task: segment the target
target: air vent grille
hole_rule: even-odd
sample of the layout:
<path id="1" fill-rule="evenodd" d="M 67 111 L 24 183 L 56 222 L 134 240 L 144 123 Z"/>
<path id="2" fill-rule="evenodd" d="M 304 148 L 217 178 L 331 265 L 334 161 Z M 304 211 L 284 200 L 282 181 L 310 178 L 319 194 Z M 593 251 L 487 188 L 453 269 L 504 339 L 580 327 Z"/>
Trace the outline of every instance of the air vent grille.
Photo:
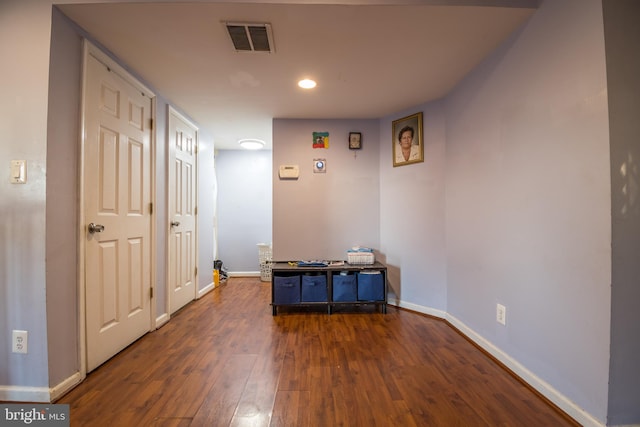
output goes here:
<path id="1" fill-rule="evenodd" d="M 234 47 L 235 51 L 256 52 L 275 52 L 272 36 L 271 24 L 225 23 L 226 28 Z"/>

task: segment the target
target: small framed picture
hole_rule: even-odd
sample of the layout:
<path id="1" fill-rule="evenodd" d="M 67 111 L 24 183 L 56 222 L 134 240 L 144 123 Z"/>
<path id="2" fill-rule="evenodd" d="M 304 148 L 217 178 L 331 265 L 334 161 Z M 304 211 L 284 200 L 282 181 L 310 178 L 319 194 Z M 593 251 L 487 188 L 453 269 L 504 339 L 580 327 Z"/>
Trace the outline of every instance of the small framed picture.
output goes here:
<path id="1" fill-rule="evenodd" d="M 329 132 L 313 132 L 313 148 L 329 148 Z"/>
<path id="2" fill-rule="evenodd" d="M 424 160 L 423 131 L 422 127 L 423 117 L 422 111 L 412 115 L 393 121 L 392 126 L 392 138 L 393 166 L 396 167 L 425 161 Z"/>
<path id="3" fill-rule="evenodd" d="M 349 149 L 353 150 L 356 149 L 361 149 L 362 147 L 362 136 L 360 132 L 350 132 L 349 135 Z"/>

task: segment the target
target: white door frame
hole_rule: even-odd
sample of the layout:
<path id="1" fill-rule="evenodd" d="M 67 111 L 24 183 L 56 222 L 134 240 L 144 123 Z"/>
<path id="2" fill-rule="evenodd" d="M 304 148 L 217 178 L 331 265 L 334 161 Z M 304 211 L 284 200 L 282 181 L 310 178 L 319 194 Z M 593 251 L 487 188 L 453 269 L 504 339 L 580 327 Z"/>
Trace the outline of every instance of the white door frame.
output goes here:
<path id="1" fill-rule="evenodd" d="M 89 56 L 92 56 L 107 66 L 114 72 L 147 95 L 151 98 L 151 115 L 154 125 L 156 121 L 156 105 L 157 99 L 155 93 L 138 80 L 106 54 L 85 38 L 83 44 L 82 83 L 80 137 L 80 148 L 78 156 L 78 202 L 78 226 L 77 230 L 78 246 L 78 265 L 77 278 L 79 286 L 78 292 L 79 338 L 79 350 L 80 372 L 81 379 L 85 379 L 87 372 L 86 306 L 86 288 L 85 267 L 86 233 L 84 209 L 84 198 L 85 184 L 83 180 L 84 174 L 84 159 L 86 135 L 85 98 L 87 80 L 86 73 Z M 155 126 L 151 130 L 150 140 L 151 144 L 150 151 L 150 180 L 151 200 L 154 207 L 157 206 L 156 183 L 155 177 L 156 171 L 156 147 Z M 156 216 L 155 208 L 151 217 L 150 244 L 150 270 L 151 288 L 155 289 L 156 271 Z M 156 329 L 156 313 L 155 298 L 151 298 L 150 305 L 150 331 Z"/>

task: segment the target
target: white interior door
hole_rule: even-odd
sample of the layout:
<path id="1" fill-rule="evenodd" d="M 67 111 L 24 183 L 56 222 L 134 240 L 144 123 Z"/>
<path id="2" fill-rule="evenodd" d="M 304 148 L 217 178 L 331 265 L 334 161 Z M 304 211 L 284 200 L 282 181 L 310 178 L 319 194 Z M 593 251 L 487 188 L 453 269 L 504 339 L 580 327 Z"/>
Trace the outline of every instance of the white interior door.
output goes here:
<path id="1" fill-rule="evenodd" d="M 151 144 L 151 99 L 130 83 L 110 69 L 92 55 L 88 55 L 85 73 L 84 113 L 83 196 L 85 243 L 85 298 L 87 370 L 92 370 L 151 329 L 150 289 L 151 285 L 151 172 L 150 168 Z"/>
<path id="2" fill-rule="evenodd" d="M 197 156 L 198 130 L 196 126 L 169 106 L 168 130 L 169 134 L 168 171 L 168 203 L 169 235 L 168 262 L 169 294 L 170 313 L 173 313 L 196 298 L 197 256 Z"/>

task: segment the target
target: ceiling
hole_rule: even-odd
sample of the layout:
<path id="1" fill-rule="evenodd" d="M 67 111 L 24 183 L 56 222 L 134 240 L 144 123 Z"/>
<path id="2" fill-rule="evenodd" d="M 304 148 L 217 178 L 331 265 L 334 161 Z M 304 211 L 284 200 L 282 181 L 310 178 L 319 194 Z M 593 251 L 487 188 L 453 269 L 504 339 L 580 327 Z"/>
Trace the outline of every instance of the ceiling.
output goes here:
<path id="1" fill-rule="evenodd" d="M 382 4 L 390 1 L 379 0 L 374 4 L 331 4 L 184 2 L 103 3 L 57 5 L 59 9 L 154 88 L 164 98 L 193 119 L 214 142 L 217 149 L 239 149 L 237 141 L 246 137 L 265 140 L 267 149 L 272 147 L 272 118 L 350 119 L 379 118 L 446 95 L 466 74 L 530 17 L 535 10 L 529 1 L 510 0 L 510 7 L 467 6 L 480 1 L 452 1 L 458 6 L 426 4 Z M 271 23 L 275 52 L 235 52 L 223 21 L 258 23 Z M 314 78 L 319 84 L 314 90 L 302 90 L 295 84 L 303 77 Z M 484 4 L 501 4 L 506 2 L 482 0 Z"/>

